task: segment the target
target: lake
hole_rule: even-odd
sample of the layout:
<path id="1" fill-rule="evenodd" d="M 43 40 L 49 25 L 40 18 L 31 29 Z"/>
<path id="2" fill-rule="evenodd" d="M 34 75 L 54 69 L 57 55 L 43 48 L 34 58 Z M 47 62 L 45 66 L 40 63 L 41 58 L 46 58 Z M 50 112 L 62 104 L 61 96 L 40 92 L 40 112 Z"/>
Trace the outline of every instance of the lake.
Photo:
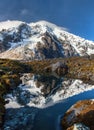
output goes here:
<path id="1" fill-rule="evenodd" d="M 61 130 L 60 123 L 60 117 L 63 116 L 66 111 L 76 102 L 80 100 L 87 99 L 93 99 L 94 97 L 94 85 L 87 84 L 83 83 L 84 82 L 80 80 L 68 79 L 63 77 L 49 76 L 45 76 L 29 74 L 24 74 L 24 76 L 22 78 L 22 84 L 18 86 L 15 90 L 13 90 L 8 94 L 6 95 L 5 99 L 9 101 L 8 105 L 7 103 L 6 106 L 6 114 L 5 119 L 4 130 Z"/>

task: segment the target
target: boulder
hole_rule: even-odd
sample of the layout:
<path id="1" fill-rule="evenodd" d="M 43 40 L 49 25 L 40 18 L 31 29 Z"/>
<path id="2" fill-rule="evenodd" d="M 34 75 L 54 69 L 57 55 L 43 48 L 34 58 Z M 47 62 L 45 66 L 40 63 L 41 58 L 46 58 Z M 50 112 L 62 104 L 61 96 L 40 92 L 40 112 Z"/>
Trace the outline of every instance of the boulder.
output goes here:
<path id="1" fill-rule="evenodd" d="M 91 129 L 89 130 L 94 130 L 94 100 L 82 100 L 84 101 L 80 101 L 78 102 L 69 109 L 65 114 L 62 120 L 61 121 L 61 125 L 62 123 L 63 130 L 67 130 L 65 129 L 72 130 L 67 128 L 70 127 L 74 125 L 76 123 L 81 123 L 85 125 Z"/>
<path id="2" fill-rule="evenodd" d="M 80 123 L 76 124 L 75 124 L 67 129 L 68 130 L 89 130 L 91 129 L 87 127 L 83 124 Z"/>
<path id="3" fill-rule="evenodd" d="M 64 75 L 68 73 L 68 68 L 66 64 L 61 62 L 57 62 L 53 64 L 52 64 L 44 69 L 46 70 L 44 71 L 48 72 L 52 72 L 53 73 L 54 72 L 60 76 L 60 75 Z"/>

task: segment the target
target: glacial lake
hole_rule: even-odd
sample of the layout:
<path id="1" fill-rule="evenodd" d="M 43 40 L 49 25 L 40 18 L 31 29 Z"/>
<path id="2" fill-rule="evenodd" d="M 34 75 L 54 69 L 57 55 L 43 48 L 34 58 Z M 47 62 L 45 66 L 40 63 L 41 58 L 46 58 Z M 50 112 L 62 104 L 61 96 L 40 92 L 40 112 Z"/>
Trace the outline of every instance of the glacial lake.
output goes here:
<path id="1" fill-rule="evenodd" d="M 62 130 L 60 124 L 60 119 L 61 115 L 63 116 L 66 111 L 75 103 L 80 100 L 89 99 L 94 99 L 94 90 L 90 90 L 92 91 L 85 92 L 72 97 L 65 100 L 60 101 L 62 102 L 57 103 L 52 106 L 48 107 L 44 109 L 41 109 L 38 115 L 37 114 L 36 122 L 34 126 L 35 126 L 33 130 Z"/>
<path id="2" fill-rule="evenodd" d="M 4 98 L 10 102 L 7 104 L 6 105 L 6 114 L 5 119 L 4 130 L 61 130 L 60 121 L 61 116 L 63 116 L 66 111 L 75 103 L 80 100 L 89 99 L 94 99 L 94 85 L 91 85 L 83 83 L 81 80 L 67 79 L 63 77 L 46 76 L 34 75 L 27 75 L 26 73 L 22 79 L 22 84 L 18 86 L 18 88 L 14 90 Z"/>

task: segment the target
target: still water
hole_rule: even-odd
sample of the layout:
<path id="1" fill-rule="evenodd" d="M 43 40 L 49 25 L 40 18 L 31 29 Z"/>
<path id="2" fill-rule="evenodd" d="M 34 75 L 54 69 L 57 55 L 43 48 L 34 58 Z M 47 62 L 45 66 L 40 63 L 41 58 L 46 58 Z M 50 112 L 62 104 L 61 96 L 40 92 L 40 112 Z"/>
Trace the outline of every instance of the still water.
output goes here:
<path id="1" fill-rule="evenodd" d="M 63 116 L 66 111 L 75 103 L 80 100 L 89 99 L 94 99 L 94 90 L 90 90 L 92 91 L 85 92 L 72 97 L 65 100 L 60 101 L 62 102 L 57 103 L 50 107 L 48 107 L 44 109 L 40 110 L 39 114 L 37 116 L 36 121 L 34 125 L 34 129 L 32 130 L 61 130 L 60 123 L 60 118 L 61 114 Z"/>
<path id="2" fill-rule="evenodd" d="M 11 93 L 6 96 L 6 100 L 9 100 L 9 102 L 6 106 L 6 115 L 5 119 L 4 130 L 61 130 L 60 121 L 60 117 L 63 116 L 66 111 L 76 102 L 80 100 L 87 99 L 93 99 L 94 97 L 94 86 L 92 85 L 87 84 L 83 83 L 84 82 L 80 80 L 68 79 L 62 77 L 46 76 L 35 75 L 29 74 L 30 75 L 25 74 L 22 78 L 22 84 L 18 86 L 19 87 L 12 91 L 11 92 Z"/>

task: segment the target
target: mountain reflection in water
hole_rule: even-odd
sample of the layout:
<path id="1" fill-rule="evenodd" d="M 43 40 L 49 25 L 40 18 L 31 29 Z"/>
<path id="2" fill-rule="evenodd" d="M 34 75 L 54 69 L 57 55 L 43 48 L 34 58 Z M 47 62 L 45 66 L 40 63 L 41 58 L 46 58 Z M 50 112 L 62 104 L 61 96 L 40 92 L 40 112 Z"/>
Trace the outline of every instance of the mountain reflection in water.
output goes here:
<path id="1" fill-rule="evenodd" d="M 22 78 L 21 76 L 22 82 L 16 89 L 11 91 L 10 93 L 5 96 L 6 100 L 9 100 L 9 103 L 5 105 L 7 109 L 6 114 L 4 128 L 4 130 L 20 130 L 18 129 L 25 130 L 32 130 L 30 129 L 39 130 L 53 130 L 57 129 L 57 122 L 59 115 L 60 115 L 64 114 L 69 107 L 79 99 L 87 98 L 94 98 L 90 95 L 86 96 L 85 95 L 84 93 L 90 93 L 90 91 L 89 92 L 83 92 L 90 90 L 94 88 L 94 85 L 91 85 L 83 83 L 83 81 L 79 80 L 69 79 L 62 77 L 49 76 L 39 75 L 28 74 L 24 74 Z M 77 96 L 72 96 L 75 95 Z"/>

